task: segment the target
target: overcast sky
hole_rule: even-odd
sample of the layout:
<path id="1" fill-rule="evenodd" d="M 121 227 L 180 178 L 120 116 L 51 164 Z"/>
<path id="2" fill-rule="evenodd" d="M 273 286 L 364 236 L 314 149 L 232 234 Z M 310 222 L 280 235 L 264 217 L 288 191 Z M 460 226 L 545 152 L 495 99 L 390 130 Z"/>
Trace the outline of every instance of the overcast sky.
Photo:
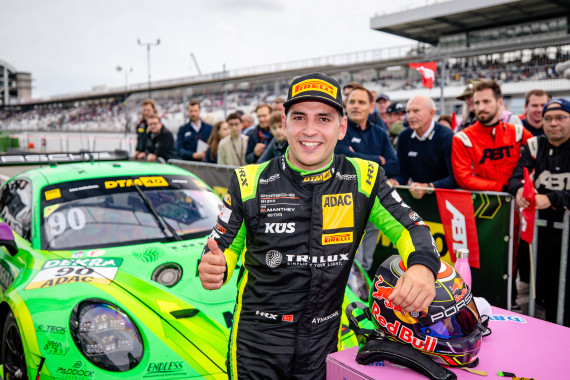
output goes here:
<path id="1" fill-rule="evenodd" d="M 143 83 L 147 81 L 147 67 L 146 48 L 138 45 L 137 38 L 144 42 L 153 42 L 160 37 L 160 45 L 151 49 L 151 72 L 153 80 L 176 78 L 199 74 L 189 54 L 194 54 L 202 73 L 220 72 L 225 64 L 228 70 L 337 54 L 411 44 L 413 41 L 369 29 L 371 16 L 389 11 L 393 1 L 351 0 L 208 0 L 202 1 L 178 0 L 0 0 L 0 58 L 14 66 L 18 71 L 31 72 L 33 79 L 33 97 L 88 91 L 94 86 L 105 85 L 109 87 L 125 86 L 124 72 L 117 72 L 116 66 L 134 68 L 128 77 L 128 83 Z"/>

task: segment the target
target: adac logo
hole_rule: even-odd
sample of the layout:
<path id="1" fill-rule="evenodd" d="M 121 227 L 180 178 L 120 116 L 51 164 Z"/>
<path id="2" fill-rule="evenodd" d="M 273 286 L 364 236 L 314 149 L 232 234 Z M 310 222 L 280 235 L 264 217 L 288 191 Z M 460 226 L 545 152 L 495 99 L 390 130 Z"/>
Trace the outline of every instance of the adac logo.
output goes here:
<path id="1" fill-rule="evenodd" d="M 168 186 L 168 183 L 164 177 L 160 176 L 155 176 L 151 177 L 142 177 L 134 179 L 127 179 L 111 181 L 105 181 L 105 188 L 110 189 L 120 187 L 120 188 L 131 187 L 135 185 L 145 187 L 159 187 Z"/>
<path id="2" fill-rule="evenodd" d="M 317 79 L 308 79 L 297 84 L 293 87 L 291 96 L 294 97 L 298 94 L 307 91 L 317 91 L 322 92 L 336 99 L 337 95 L 337 88 L 325 81 Z"/>
<path id="3" fill-rule="evenodd" d="M 323 198 L 323 207 L 325 208 L 329 207 L 344 206 L 352 205 L 352 195 L 351 193 L 347 193 L 345 194 L 339 194 L 325 195 Z"/>
<path id="4" fill-rule="evenodd" d="M 231 205 L 231 197 L 229 193 L 226 193 L 223 198 L 223 201 L 227 203 L 230 207 Z"/>
<path id="5" fill-rule="evenodd" d="M 331 178 L 332 176 L 331 170 L 330 169 L 325 172 L 318 175 L 312 176 L 307 177 L 303 178 L 303 182 L 323 182 Z"/>
<path id="6" fill-rule="evenodd" d="M 353 241 L 353 233 L 351 232 L 346 232 L 348 233 L 344 233 L 324 234 L 322 236 L 322 245 L 337 244 L 348 243 Z"/>
<path id="7" fill-rule="evenodd" d="M 322 201 L 323 229 L 325 230 L 341 228 L 354 228 L 354 218 L 353 197 L 351 193 L 344 193 L 342 194 L 329 194 L 323 196 Z"/>

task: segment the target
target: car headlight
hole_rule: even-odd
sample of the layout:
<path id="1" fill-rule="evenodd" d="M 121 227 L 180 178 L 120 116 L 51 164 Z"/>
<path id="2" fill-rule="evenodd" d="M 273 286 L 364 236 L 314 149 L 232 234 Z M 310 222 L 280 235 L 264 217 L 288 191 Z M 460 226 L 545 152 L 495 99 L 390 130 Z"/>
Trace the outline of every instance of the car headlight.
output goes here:
<path id="1" fill-rule="evenodd" d="M 121 372 L 129 370 L 137 366 L 143 356 L 143 343 L 138 329 L 128 316 L 118 307 L 99 300 L 90 300 L 79 303 L 74 309 L 70 318 L 70 332 L 76 345 L 85 357 L 96 366 L 108 371 Z"/>

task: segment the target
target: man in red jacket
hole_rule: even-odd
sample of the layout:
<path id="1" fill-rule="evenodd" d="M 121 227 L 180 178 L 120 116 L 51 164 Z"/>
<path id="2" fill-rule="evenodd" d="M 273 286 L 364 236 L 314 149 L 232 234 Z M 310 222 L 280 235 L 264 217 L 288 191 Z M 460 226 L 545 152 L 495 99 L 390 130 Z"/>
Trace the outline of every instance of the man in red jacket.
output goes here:
<path id="1" fill-rule="evenodd" d="M 474 90 L 474 103 L 477 122 L 454 136 L 452 144 L 452 166 L 455 178 L 460 187 L 467 190 L 494 191 L 506 191 L 506 186 L 520 156 L 520 148 L 525 145 L 532 134 L 521 125 L 509 124 L 499 121 L 503 104 L 500 86 L 494 81 L 483 81 L 476 84 Z"/>

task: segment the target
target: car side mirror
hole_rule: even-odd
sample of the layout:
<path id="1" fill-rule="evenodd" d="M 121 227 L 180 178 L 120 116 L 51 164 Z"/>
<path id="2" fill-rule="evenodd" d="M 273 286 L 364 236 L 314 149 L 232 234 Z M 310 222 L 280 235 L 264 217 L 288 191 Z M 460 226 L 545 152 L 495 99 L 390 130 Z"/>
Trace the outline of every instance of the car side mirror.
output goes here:
<path id="1" fill-rule="evenodd" d="M 13 257 L 16 253 L 17 255 L 18 249 L 14 237 L 13 233 L 11 229 L 8 224 L 4 223 L 0 223 L 0 246 L 4 246 Z"/>

